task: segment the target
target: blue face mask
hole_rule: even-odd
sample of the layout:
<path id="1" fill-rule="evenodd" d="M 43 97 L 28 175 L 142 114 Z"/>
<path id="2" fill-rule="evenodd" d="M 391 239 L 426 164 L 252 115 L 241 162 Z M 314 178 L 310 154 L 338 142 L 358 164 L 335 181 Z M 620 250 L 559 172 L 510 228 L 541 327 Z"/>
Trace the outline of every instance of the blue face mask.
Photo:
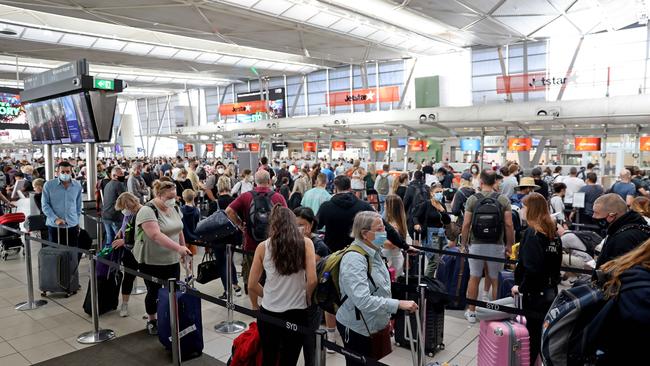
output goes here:
<path id="1" fill-rule="evenodd" d="M 434 197 L 437 201 L 442 202 L 443 200 L 443 196 L 442 192 L 436 192 L 434 195 Z"/>
<path id="2" fill-rule="evenodd" d="M 60 173 L 58 177 L 61 182 L 69 182 L 71 179 L 71 175 L 69 174 Z"/>
<path id="3" fill-rule="evenodd" d="M 383 231 L 379 232 L 375 232 L 375 239 L 372 241 L 373 245 L 383 248 L 384 245 L 387 240 L 387 235 L 386 231 Z"/>

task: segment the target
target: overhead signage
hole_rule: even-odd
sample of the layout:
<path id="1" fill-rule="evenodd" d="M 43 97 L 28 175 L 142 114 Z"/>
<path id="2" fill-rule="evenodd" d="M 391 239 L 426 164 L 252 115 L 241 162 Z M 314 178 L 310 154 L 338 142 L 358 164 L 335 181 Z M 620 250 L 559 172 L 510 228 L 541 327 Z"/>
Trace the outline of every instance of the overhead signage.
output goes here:
<path id="1" fill-rule="evenodd" d="M 243 102 L 241 103 L 223 104 L 219 106 L 219 113 L 223 116 L 235 115 L 246 114 L 252 114 L 260 112 L 267 112 L 267 102 L 263 100 L 256 100 L 258 101 Z"/>
<path id="2" fill-rule="evenodd" d="M 184 146 L 184 150 L 186 153 L 193 152 L 194 150 L 194 148 L 192 144 L 185 144 Z"/>
<path id="3" fill-rule="evenodd" d="M 480 140 L 478 139 L 463 139 L 460 141 L 460 145 L 461 151 L 480 151 Z"/>
<path id="4" fill-rule="evenodd" d="M 332 141 L 332 150 L 335 151 L 345 151 L 346 149 L 346 142 L 344 141 Z"/>
<path id="5" fill-rule="evenodd" d="M 268 90 L 258 91 L 239 93 L 236 96 L 236 102 L 241 104 L 242 103 L 266 101 L 269 107 L 265 104 L 265 106 L 262 110 L 254 112 L 237 114 L 237 122 L 249 123 L 259 121 L 265 119 L 286 118 L 285 95 L 285 90 L 282 86 L 281 88 L 272 88 Z"/>
<path id="6" fill-rule="evenodd" d="M 549 76 L 544 72 L 537 72 L 535 73 L 516 74 L 504 76 L 497 76 L 497 94 L 523 93 L 528 92 L 545 91 L 550 86 L 561 86 L 572 80 L 565 77 L 553 77 Z"/>
<path id="7" fill-rule="evenodd" d="M 306 152 L 310 152 L 315 153 L 317 150 L 317 146 L 316 142 L 303 142 L 303 151 Z"/>
<path id="8" fill-rule="evenodd" d="M 650 136 L 643 136 L 641 137 L 640 138 L 640 151 L 650 151 Z"/>
<path id="9" fill-rule="evenodd" d="M 214 152 L 214 144 L 206 144 L 206 152 Z"/>
<path id="10" fill-rule="evenodd" d="M 511 151 L 530 151 L 532 146 L 532 142 L 531 138 L 509 138 L 508 141 L 508 150 Z"/>
<path id="11" fill-rule="evenodd" d="M 575 151 L 585 151 L 587 152 L 592 151 L 601 151 L 601 138 L 593 137 L 575 137 Z"/>
<path id="12" fill-rule="evenodd" d="M 21 98 L 19 94 L 20 91 L 16 89 L 10 89 L 0 88 L 0 130 L 8 130 L 12 129 L 21 130 L 29 130 L 29 127 L 26 122 L 25 115 L 25 110 L 21 102 Z"/>
<path id="13" fill-rule="evenodd" d="M 54 83 L 87 74 L 87 63 L 85 59 L 84 59 L 69 63 L 53 69 L 28 77 L 24 79 L 24 85 L 25 89 L 31 89 Z"/>
<path id="14" fill-rule="evenodd" d="M 94 88 L 104 90 L 114 90 L 115 84 L 114 85 L 114 80 L 102 79 L 94 78 Z"/>
<path id="15" fill-rule="evenodd" d="M 354 104 L 371 104 L 379 102 L 398 102 L 400 99 L 399 90 L 399 86 L 387 86 L 378 88 L 359 89 L 348 91 L 335 92 L 329 93 L 329 106 L 338 106 Z"/>
<path id="16" fill-rule="evenodd" d="M 249 143 L 249 151 L 254 152 L 259 152 L 260 150 L 260 144 L 258 143 Z"/>
<path id="17" fill-rule="evenodd" d="M 422 152 L 427 151 L 427 144 L 425 140 L 409 140 L 408 145 L 409 143 L 409 148 L 408 150 L 412 152 Z"/>
<path id="18" fill-rule="evenodd" d="M 287 144 L 284 142 L 275 142 L 273 143 L 272 144 L 272 151 L 276 152 L 280 152 L 286 149 L 287 148 Z"/>
<path id="19" fill-rule="evenodd" d="M 226 152 L 233 152 L 234 150 L 234 144 L 230 143 L 227 143 L 223 144 L 223 151 Z"/>
<path id="20" fill-rule="evenodd" d="M 386 152 L 388 148 L 388 142 L 385 140 L 372 140 L 371 143 L 372 150 L 376 152 Z"/>

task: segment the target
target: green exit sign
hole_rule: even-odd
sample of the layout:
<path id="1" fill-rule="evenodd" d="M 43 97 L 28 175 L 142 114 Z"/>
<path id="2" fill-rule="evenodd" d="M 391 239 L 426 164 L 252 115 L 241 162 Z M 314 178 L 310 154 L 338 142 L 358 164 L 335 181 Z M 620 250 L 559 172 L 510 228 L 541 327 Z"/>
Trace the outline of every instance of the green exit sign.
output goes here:
<path id="1" fill-rule="evenodd" d="M 95 78 L 94 81 L 94 88 L 98 89 L 107 90 L 114 90 L 114 80 L 99 79 Z"/>

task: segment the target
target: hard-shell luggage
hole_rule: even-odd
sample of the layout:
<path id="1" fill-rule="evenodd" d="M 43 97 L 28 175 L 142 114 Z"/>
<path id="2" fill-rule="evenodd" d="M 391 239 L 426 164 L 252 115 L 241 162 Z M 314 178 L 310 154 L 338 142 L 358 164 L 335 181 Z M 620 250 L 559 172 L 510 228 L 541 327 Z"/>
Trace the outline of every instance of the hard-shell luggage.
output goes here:
<path id="1" fill-rule="evenodd" d="M 419 283 L 427 284 L 426 303 L 426 310 L 425 329 L 423 334 L 425 353 L 432 357 L 440 350 L 444 349 L 444 311 L 445 305 L 449 300 L 445 293 L 444 284 L 435 279 L 424 277 L 419 280 L 415 275 L 409 278 L 409 283 L 417 285 Z M 412 329 L 416 329 L 416 319 L 403 311 L 398 311 L 395 318 L 394 332 L 395 336 L 395 342 L 398 346 L 409 349 L 411 342 L 417 343 L 419 339 L 411 339 L 408 330 L 407 319 L 409 319 Z M 392 296 L 401 300 L 410 300 L 419 302 L 420 298 L 417 292 L 409 291 L 404 277 L 399 277 L 392 287 Z"/>
<path id="2" fill-rule="evenodd" d="M 466 303 L 466 296 L 469 277 L 469 264 L 466 258 L 452 255 L 443 255 L 438 265 L 436 273 L 436 278 L 441 281 L 445 285 L 447 292 L 451 297 L 446 309 L 465 309 Z M 448 251 L 460 252 L 457 247 L 445 249 Z"/>
<path id="3" fill-rule="evenodd" d="M 505 298 L 511 296 L 511 290 L 514 285 L 514 272 L 510 271 L 504 271 L 499 271 L 498 278 L 498 290 L 497 299 Z"/>
<path id="4" fill-rule="evenodd" d="M 530 365 L 530 338 L 525 323 L 525 317 L 519 316 L 517 320 L 485 321 L 480 321 L 477 362 L 477 366 L 509 366 Z M 516 303 L 520 301 L 522 297 L 516 296 Z"/>
<path id="5" fill-rule="evenodd" d="M 178 304 L 178 326 L 180 338 L 181 357 L 183 361 L 200 356 L 204 347 L 201 307 L 201 299 L 191 295 L 177 291 L 176 296 Z M 158 293 L 158 300 L 157 311 L 158 319 L 157 323 L 159 340 L 167 350 L 171 350 L 172 345 L 169 303 L 169 292 L 167 288 L 163 286 Z"/>
<path id="6" fill-rule="evenodd" d="M 78 270 L 79 261 L 77 253 L 62 248 L 49 246 L 43 246 L 38 255 L 39 283 L 39 287 L 42 296 L 46 296 L 47 292 L 58 293 L 65 293 L 67 298 L 75 293 L 80 289 Z"/>

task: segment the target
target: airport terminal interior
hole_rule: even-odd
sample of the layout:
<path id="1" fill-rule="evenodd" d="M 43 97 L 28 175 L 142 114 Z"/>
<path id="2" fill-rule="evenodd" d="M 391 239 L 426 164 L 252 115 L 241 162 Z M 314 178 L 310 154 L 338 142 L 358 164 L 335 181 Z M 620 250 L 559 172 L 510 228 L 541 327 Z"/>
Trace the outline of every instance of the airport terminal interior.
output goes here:
<path id="1" fill-rule="evenodd" d="M 0 0 L 0 366 L 39 365 L 299 365 L 482 366 L 647 364 L 647 340 L 650 334 L 650 102 L 648 91 L 650 56 L 649 0 Z"/>

